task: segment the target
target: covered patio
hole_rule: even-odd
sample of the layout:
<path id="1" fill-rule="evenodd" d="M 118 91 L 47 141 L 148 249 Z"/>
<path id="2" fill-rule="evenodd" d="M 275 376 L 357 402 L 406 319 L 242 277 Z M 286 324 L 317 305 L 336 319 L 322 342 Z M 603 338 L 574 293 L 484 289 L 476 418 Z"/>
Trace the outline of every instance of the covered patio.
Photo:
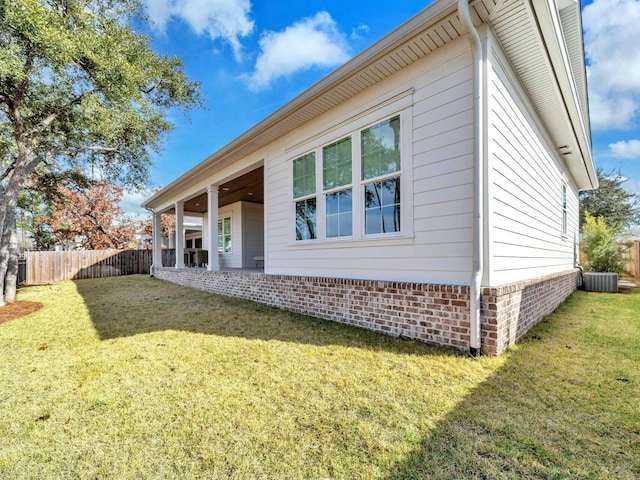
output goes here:
<path id="1" fill-rule="evenodd" d="M 179 269 L 192 268 L 213 271 L 264 271 L 264 166 L 260 164 L 234 172 L 219 182 L 193 189 L 180 189 L 185 193 L 172 199 L 166 199 L 153 197 L 144 206 L 153 212 L 153 269 L 168 267 Z M 175 236 L 169 243 L 169 248 L 162 248 L 162 234 L 161 223 L 162 215 L 175 215 Z M 190 217 L 201 219 L 201 228 L 195 228 L 185 223 L 185 219 Z"/>

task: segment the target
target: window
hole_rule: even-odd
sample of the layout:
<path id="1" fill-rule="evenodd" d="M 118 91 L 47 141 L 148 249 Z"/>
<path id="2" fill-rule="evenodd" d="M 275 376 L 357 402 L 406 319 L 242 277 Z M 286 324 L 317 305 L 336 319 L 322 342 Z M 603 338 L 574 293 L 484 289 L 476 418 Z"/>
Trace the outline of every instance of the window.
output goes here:
<path id="1" fill-rule="evenodd" d="M 198 238 L 194 239 L 194 248 L 201 249 L 202 247 L 202 238 Z"/>
<path id="2" fill-rule="evenodd" d="M 293 160 L 293 197 L 295 201 L 295 212 L 296 240 L 308 240 L 316 238 L 316 195 L 315 151 Z"/>
<path id="3" fill-rule="evenodd" d="M 186 242 L 186 248 L 193 248 L 193 240 L 191 239 L 187 239 Z"/>
<path id="4" fill-rule="evenodd" d="M 325 192 L 326 238 L 351 236 L 353 231 L 352 212 L 352 147 L 351 136 L 324 147 L 322 151 L 323 167 L 323 188 Z"/>
<path id="5" fill-rule="evenodd" d="M 364 207 L 365 215 L 365 234 L 376 234 L 400 231 L 400 177 L 396 177 L 388 179 L 365 184 L 365 203 Z"/>
<path id="6" fill-rule="evenodd" d="M 561 198 L 562 204 L 562 235 L 565 236 L 567 235 L 567 186 L 563 181 L 562 186 L 562 200 Z"/>
<path id="7" fill-rule="evenodd" d="M 402 151 L 403 140 L 410 144 L 410 138 L 401 134 L 401 113 L 394 113 L 390 110 L 387 117 L 378 116 L 378 123 L 372 125 L 373 117 L 350 129 L 340 127 L 341 134 L 331 138 L 321 137 L 313 150 L 292 160 L 292 214 L 295 225 L 295 241 L 349 239 L 360 240 L 368 237 L 410 235 L 412 230 L 410 208 L 401 209 L 403 195 L 410 198 L 413 185 L 405 185 L 402 178 L 403 162 L 402 154 L 410 156 L 410 151 Z"/>
<path id="8" fill-rule="evenodd" d="M 225 217 L 218 220 L 218 253 L 230 253 L 232 250 L 232 238 L 231 217 Z"/>
<path id="9" fill-rule="evenodd" d="M 400 216 L 401 211 L 400 182 L 401 159 L 400 150 L 400 117 L 397 116 L 361 131 L 361 168 L 364 191 L 364 228 L 365 234 L 380 234 L 401 231 Z"/>

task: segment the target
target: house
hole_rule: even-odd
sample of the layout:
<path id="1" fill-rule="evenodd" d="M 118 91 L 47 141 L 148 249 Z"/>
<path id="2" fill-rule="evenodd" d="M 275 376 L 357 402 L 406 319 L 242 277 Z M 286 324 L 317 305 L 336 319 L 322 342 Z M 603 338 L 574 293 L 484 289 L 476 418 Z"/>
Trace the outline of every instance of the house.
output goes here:
<path id="1" fill-rule="evenodd" d="M 216 251 L 204 269 L 183 268 L 184 238 L 178 234 L 176 265 L 162 265 L 161 253 L 155 250 L 153 274 L 160 279 L 213 292 L 255 300 L 273 306 L 390 334 L 469 350 L 471 354 L 501 354 L 541 318 L 555 309 L 577 286 L 578 192 L 598 187 L 591 149 L 580 5 L 575 0 L 439 0 L 148 199 L 143 205 L 152 211 L 157 225 L 161 214 L 175 214 L 178 233 L 182 231 L 184 214 L 203 217 L 203 249 Z M 240 248 L 242 263 L 227 261 Z"/>

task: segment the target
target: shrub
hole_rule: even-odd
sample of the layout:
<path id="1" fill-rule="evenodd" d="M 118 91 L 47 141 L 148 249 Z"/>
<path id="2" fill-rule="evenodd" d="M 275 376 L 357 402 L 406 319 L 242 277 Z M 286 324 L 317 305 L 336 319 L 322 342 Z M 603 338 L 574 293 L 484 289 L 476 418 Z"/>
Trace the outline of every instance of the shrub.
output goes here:
<path id="1" fill-rule="evenodd" d="M 623 247 L 617 241 L 619 230 L 616 225 L 608 225 L 603 217 L 594 217 L 585 211 L 585 222 L 582 229 L 583 239 L 585 245 L 583 250 L 587 261 L 586 270 L 597 272 L 610 272 L 621 273 L 624 267 L 623 258 Z"/>

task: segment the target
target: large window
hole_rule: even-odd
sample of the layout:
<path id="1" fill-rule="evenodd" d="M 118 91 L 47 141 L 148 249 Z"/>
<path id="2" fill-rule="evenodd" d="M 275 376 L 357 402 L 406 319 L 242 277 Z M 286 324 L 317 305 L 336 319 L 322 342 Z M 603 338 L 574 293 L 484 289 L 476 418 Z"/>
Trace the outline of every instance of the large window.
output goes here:
<path id="1" fill-rule="evenodd" d="M 312 151 L 293 160 L 293 209 L 295 220 L 295 237 L 297 241 L 320 239 L 361 238 L 368 236 L 402 233 L 401 216 L 402 191 L 401 118 L 399 114 L 366 128 L 356 130 L 333 142 L 319 146 Z"/>
<path id="2" fill-rule="evenodd" d="M 400 216 L 401 211 L 400 182 L 401 159 L 400 144 L 400 117 L 397 116 L 361 131 L 361 168 L 364 191 L 364 216 L 365 234 L 379 234 L 401 231 Z"/>
<path id="3" fill-rule="evenodd" d="M 323 169 L 323 187 L 325 194 L 326 238 L 351 236 L 353 231 L 352 210 L 352 147 L 351 136 L 326 146 L 322 149 Z"/>
<path id="4" fill-rule="evenodd" d="M 293 161 L 293 195 L 295 202 L 295 212 L 296 240 L 308 240 L 316 238 L 316 195 L 315 152 L 312 152 Z"/>
<path id="5" fill-rule="evenodd" d="M 232 230 L 231 217 L 226 217 L 218 219 L 218 253 L 231 253 L 232 249 Z"/>

